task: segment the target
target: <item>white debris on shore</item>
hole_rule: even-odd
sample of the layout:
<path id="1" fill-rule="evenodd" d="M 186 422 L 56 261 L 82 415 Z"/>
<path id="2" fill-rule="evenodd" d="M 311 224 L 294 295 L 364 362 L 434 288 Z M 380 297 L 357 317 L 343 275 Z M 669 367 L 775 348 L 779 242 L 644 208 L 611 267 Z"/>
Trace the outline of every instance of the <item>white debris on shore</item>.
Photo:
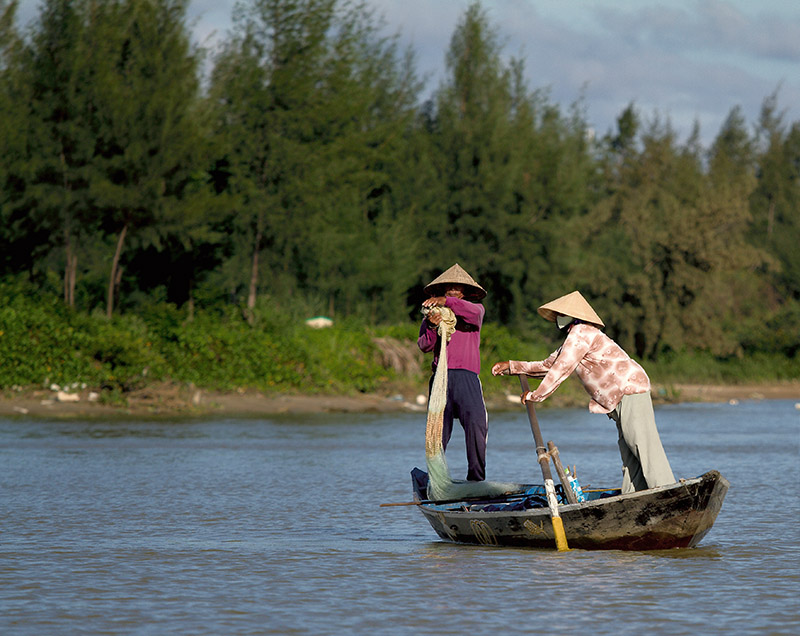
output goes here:
<path id="1" fill-rule="evenodd" d="M 46 378 L 44 385 L 49 386 L 49 390 L 55 394 L 55 401 L 60 403 L 73 402 L 79 402 L 81 398 L 79 391 L 87 389 L 87 384 L 76 382 L 64 384 L 63 386 L 55 383 L 51 383 Z M 98 393 L 90 392 L 88 398 L 91 401 L 95 401 L 100 398 Z M 41 405 L 48 405 L 53 403 L 53 400 L 41 400 Z"/>
<path id="2" fill-rule="evenodd" d="M 327 317 L 323 316 L 315 316 L 317 317 L 310 318 L 305 321 L 305 324 L 310 327 L 316 329 L 332 327 L 333 325 L 333 320 Z"/>

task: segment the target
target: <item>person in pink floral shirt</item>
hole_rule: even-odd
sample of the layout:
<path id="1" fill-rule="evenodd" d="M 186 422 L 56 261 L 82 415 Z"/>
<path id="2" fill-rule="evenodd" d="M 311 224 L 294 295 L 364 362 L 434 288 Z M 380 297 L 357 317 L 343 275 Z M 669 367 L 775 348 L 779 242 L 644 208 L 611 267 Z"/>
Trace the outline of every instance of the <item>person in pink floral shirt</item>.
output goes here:
<path id="1" fill-rule="evenodd" d="M 623 463 L 623 493 L 672 484 L 675 480 L 656 427 L 650 392 L 650 380 L 643 368 L 635 361 L 613 340 L 600 330 L 605 325 L 580 293 L 576 291 L 539 307 L 538 312 L 546 319 L 555 323 L 568 334 L 561 347 L 543 361 L 517 361 L 497 362 L 492 368 L 493 375 L 525 375 L 542 378 L 539 387 L 520 396 L 523 402 L 543 402 L 573 372 L 577 375 L 590 397 L 589 410 L 594 413 L 603 413 L 616 422 L 619 435 L 619 447 Z"/>

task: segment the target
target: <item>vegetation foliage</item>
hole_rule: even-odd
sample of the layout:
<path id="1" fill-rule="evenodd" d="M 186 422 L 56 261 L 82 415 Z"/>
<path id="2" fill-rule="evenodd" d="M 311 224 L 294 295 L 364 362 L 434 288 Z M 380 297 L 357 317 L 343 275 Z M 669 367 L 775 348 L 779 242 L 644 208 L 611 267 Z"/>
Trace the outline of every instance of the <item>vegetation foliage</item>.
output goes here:
<path id="1" fill-rule="evenodd" d="M 787 122 L 776 93 L 765 98 L 759 120 L 749 125 L 736 104 L 708 149 L 700 145 L 699 129 L 682 142 L 667 120 L 643 117 L 632 103 L 618 117 L 616 129 L 598 136 L 588 127 L 580 100 L 566 111 L 549 101 L 546 91 L 527 87 L 522 61 L 505 57 L 499 35 L 477 1 L 467 9 L 452 34 L 443 82 L 424 100 L 412 50 L 402 51 L 367 3 L 356 0 L 247 0 L 237 3 L 231 32 L 214 55 L 192 44 L 183 0 L 42 0 L 37 20 L 20 33 L 16 26 L 17 0 L 0 0 L 0 295 L 0 387 L 84 383 L 123 393 L 156 381 L 175 381 L 227 390 L 372 391 L 409 377 L 388 363 L 379 343 L 390 338 L 413 348 L 424 284 L 457 261 L 488 289 L 483 360 L 544 357 L 556 345 L 552 326 L 536 317 L 537 305 L 578 288 L 606 321 L 608 333 L 663 378 L 710 380 L 797 378 L 800 326 L 800 122 Z M 333 329 L 311 331 L 302 320 L 319 313 L 335 319 Z M 425 381 L 420 358 L 414 381 Z M 487 390 L 501 386 L 487 376 Z"/>

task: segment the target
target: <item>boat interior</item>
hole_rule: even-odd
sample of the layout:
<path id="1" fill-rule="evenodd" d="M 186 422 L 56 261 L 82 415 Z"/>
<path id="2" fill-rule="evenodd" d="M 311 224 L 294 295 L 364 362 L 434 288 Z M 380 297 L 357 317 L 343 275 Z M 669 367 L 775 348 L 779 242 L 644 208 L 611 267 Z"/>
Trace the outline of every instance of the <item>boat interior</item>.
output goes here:
<path id="1" fill-rule="evenodd" d="M 420 503 L 443 510 L 460 510 L 472 512 L 485 512 L 518 511 L 548 507 L 544 485 L 520 485 L 519 491 L 493 497 L 485 497 L 455 501 L 432 501 L 427 499 L 428 473 L 418 468 L 414 468 L 411 473 L 414 492 Z M 621 494 L 621 490 L 617 488 L 584 488 L 583 492 L 587 501 L 607 498 Z M 562 484 L 555 484 L 556 496 L 560 505 L 568 504 Z"/>

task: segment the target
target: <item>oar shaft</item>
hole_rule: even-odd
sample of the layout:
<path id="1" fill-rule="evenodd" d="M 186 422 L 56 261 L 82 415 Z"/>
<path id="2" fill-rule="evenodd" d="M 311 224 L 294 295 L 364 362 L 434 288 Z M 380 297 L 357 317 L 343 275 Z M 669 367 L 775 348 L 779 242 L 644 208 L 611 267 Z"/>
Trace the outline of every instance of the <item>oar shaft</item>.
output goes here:
<path id="1" fill-rule="evenodd" d="M 556 545 L 558 551 L 565 551 L 569 550 L 563 523 L 558 510 L 558 503 L 555 493 L 555 489 L 549 464 L 550 457 L 544 445 L 533 403 L 526 401 L 526 406 L 530 424 L 536 445 L 537 457 L 543 475 Z M 523 393 L 530 391 L 526 375 L 518 375 Z"/>
<path id="2" fill-rule="evenodd" d="M 542 437 L 537 417 L 533 403 L 527 401 L 526 406 L 530 424 L 536 447 L 537 459 L 541 467 L 542 473 L 545 480 L 550 479 L 552 482 L 552 475 L 549 464 L 549 456 Z M 520 375 L 519 378 L 523 393 L 527 393 L 530 389 L 526 375 Z"/>

